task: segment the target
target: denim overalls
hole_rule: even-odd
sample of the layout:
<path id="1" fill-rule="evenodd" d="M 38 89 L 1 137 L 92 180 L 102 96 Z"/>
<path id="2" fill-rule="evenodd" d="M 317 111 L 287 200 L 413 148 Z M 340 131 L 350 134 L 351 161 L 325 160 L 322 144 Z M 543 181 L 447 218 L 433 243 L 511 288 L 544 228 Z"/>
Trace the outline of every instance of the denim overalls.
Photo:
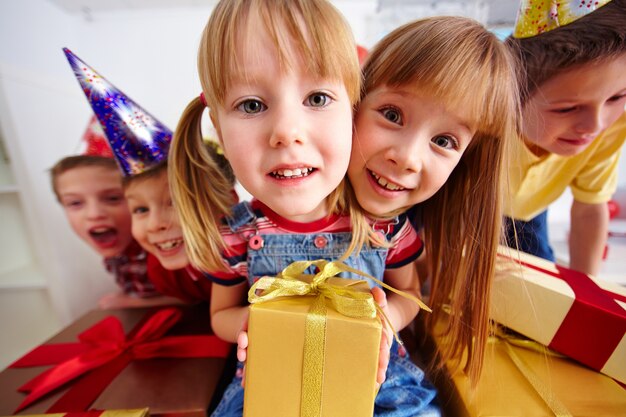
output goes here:
<path id="1" fill-rule="evenodd" d="M 261 233 L 253 236 L 257 241 L 262 240 L 262 245 L 250 244 L 248 250 L 248 281 L 251 286 L 255 279 L 266 275 L 274 276 L 291 263 L 295 261 L 320 259 L 337 260 L 343 255 L 349 245 L 351 238 L 351 233 L 265 234 Z M 386 382 L 381 387 L 375 401 L 375 416 L 397 417 L 422 416 L 440 416 L 439 408 L 431 403 L 437 391 L 424 379 L 424 372 L 412 363 L 406 354 L 402 355 L 395 340 L 392 347 Z M 358 269 L 376 277 L 382 277 L 385 267 L 387 252 L 386 248 L 364 248 L 357 257 L 351 256 L 344 262 L 353 268 Z M 244 392 L 241 386 L 241 375 L 239 371 L 226 390 L 212 417 L 242 417 Z M 242 202 L 234 207 L 233 217 L 228 220 L 229 227 L 235 232 L 242 226 L 251 224 L 256 218 L 248 202 Z M 359 276 L 353 278 L 348 273 L 347 278 L 366 279 Z M 377 284 L 369 280 L 370 286 Z"/>

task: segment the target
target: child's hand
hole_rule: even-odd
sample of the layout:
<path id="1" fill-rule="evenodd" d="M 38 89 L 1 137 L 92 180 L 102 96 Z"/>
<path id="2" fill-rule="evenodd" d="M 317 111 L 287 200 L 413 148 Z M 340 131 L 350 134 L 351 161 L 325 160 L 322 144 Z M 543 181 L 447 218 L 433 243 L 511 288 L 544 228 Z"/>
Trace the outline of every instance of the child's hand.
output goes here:
<path id="1" fill-rule="evenodd" d="M 390 354 L 390 350 L 393 340 L 393 333 L 386 320 L 382 319 L 383 326 L 379 354 L 379 361 L 376 381 L 380 386 L 385 381 L 386 375 L 386 371 L 388 366 Z M 375 287 L 370 290 L 375 301 L 387 316 L 389 315 L 386 296 L 385 292 L 380 287 Z"/>

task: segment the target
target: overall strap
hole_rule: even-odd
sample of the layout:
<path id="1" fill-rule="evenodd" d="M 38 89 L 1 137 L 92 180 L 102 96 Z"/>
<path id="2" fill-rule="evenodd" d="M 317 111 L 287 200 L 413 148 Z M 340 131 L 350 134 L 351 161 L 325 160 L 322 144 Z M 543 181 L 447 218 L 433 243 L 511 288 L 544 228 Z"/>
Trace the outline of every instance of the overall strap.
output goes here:
<path id="1" fill-rule="evenodd" d="M 232 207 L 232 215 L 226 218 L 226 221 L 234 233 L 240 228 L 253 222 L 257 218 L 253 211 L 249 202 L 244 201 L 239 203 Z"/>

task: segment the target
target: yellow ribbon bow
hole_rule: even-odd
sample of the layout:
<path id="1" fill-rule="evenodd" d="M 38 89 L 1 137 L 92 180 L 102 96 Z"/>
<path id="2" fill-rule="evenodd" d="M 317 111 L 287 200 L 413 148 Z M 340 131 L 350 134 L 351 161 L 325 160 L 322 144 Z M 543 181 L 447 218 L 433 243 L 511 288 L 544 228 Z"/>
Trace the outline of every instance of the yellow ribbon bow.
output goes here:
<path id="1" fill-rule="evenodd" d="M 337 275 L 342 272 L 350 272 L 370 279 L 382 287 L 417 303 L 421 309 L 431 312 L 433 311 L 418 298 L 390 286 L 366 273 L 350 267 L 339 261 L 320 260 L 310 261 L 297 261 L 290 264 L 276 277 L 263 277 L 253 284 L 248 293 L 248 299 L 251 304 L 267 301 L 286 296 L 322 295 L 330 300 L 336 310 L 343 315 L 351 317 L 374 317 L 378 308 L 370 294 L 357 292 L 350 288 L 355 285 L 363 281 L 355 280 L 353 284 L 342 286 L 330 284 L 328 279 Z M 301 277 L 309 266 L 316 266 L 319 270 L 310 283 L 303 281 Z M 263 290 L 261 294 L 257 294 L 257 290 Z"/>

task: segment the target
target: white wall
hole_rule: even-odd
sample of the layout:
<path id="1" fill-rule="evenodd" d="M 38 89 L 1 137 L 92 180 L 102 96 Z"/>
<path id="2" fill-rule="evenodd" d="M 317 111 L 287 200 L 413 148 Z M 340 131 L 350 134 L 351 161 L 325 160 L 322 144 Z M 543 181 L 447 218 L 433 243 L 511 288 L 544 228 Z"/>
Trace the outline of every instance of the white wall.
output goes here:
<path id="1" fill-rule="evenodd" d="M 51 193 L 47 170 L 60 157 L 73 153 L 88 119 L 90 111 L 64 58 L 61 48 L 68 40 L 77 38 L 75 19 L 43 0 L 29 0 L 21 2 L 0 1 L 0 113 L 3 136 L 10 155 L 26 218 L 36 259 L 45 273 L 56 311 L 65 322 L 91 307 L 100 294 L 112 289 L 111 280 L 103 270 L 98 257 L 73 235 Z"/>

